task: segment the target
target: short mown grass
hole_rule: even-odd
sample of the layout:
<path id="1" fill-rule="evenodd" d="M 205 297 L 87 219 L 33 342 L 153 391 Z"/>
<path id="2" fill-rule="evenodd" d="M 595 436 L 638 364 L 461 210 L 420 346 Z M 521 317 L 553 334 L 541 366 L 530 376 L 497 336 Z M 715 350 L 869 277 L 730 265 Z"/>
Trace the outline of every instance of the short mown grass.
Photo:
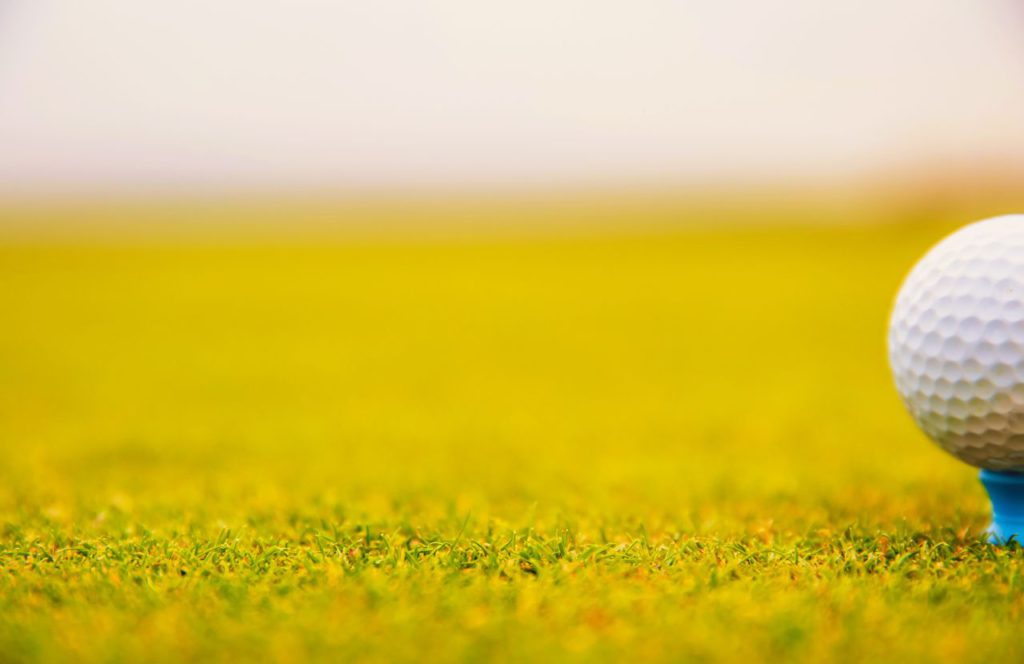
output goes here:
<path id="1" fill-rule="evenodd" d="M 993 548 L 984 542 L 988 505 L 974 473 L 918 435 L 891 388 L 883 350 L 888 303 L 907 268 L 950 224 L 871 224 L 616 228 L 503 236 L 349 236 L 328 232 L 250 241 L 237 229 L 216 237 L 112 240 L 10 239 L 0 252 L 0 661 L 475 661 L 479 660 L 680 661 L 1013 661 L 1024 648 L 1022 555 L 1017 547 Z"/>

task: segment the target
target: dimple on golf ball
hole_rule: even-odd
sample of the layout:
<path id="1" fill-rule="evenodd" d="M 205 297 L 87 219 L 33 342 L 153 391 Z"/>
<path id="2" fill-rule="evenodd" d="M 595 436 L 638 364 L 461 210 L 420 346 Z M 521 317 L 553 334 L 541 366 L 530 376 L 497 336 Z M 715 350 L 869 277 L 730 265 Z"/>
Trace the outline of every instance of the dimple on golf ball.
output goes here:
<path id="1" fill-rule="evenodd" d="M 988 470 L 1024 471 L 1024 215 L 1010 215 L 981 221 L 962 228 L 936 245 L 916 264 L 901 287 L 892 313 L 888 338 L 889 358 L 899 395 L 922 430 L 946 451 L 969 464 Z"/>

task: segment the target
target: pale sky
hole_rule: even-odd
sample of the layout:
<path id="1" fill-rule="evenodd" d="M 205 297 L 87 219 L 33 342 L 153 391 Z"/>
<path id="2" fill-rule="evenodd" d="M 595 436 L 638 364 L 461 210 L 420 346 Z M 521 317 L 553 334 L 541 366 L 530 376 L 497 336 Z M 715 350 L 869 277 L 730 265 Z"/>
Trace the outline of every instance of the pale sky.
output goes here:
<path id="1" fill-rule="evenodd" d="M 0 4 L 0 190 L 174 187 L 482 185 L 618 180 L 842 176 L 918 163 L 991 158 L 1024 159 L 1024 8 L 1012 0 L 705 1 L 665 0 L 348 0 L 6 0 Z"/>

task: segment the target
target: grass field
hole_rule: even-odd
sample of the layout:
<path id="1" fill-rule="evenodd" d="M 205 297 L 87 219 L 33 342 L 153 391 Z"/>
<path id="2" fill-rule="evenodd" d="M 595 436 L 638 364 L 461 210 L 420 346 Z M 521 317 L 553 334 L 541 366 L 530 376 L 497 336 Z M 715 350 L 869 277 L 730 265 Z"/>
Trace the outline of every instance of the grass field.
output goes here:
<path id="1" fill-rule="evenodd" d="M 989 507 L 973 472 L 918 435 L 891 388 L 884 355 L 884 327 L 890 300 L 905 270 L 950 226 L 921 223 L 585 232 L 413 239 L 327 236 L 247 242 L 240 236 L 191 242 L 11 240 L 0 253 L 0 661 L 469 661 L 489 659 L 521 661 L 1013 661 L 1024 651 L 1024 567 L 1019 549 L 993 549 L 981 541 Z"/>

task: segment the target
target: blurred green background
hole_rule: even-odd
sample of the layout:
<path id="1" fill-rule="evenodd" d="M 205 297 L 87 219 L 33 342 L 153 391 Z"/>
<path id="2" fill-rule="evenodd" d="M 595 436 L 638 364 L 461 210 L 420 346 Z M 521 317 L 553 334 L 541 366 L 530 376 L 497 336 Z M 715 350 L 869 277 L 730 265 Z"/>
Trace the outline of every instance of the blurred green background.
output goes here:
<path id="1" fill-rule="evenodd" d="M 10 322 L 0 333 L 5 379 L 3 436 L 19 443 L 6 447 L 9 492 L 34 468 L 59 473 L 52 482 L 23 486 L 38 501 L 94 501 L 120 491 L 180 503 L 183 492 L 202 505 L 205 491 L 326 492 L 348 499 L 428 494 L 442 500 L 469 498 L 514 502 L 519 510 L 539 497 L 589 503 L 620 491 L 644 506 L 673 510 L 708 492 L 729 500 L 827 495 L 854 487 L 869 494 L 893 482 L 915 482 L 958 468 L 917 439 L 891 388 L 883 346 L 890 297 L 913 259 L 950 226 L 885 224 L 820 227 L 781 224 L 767 227 L 610 229 L 606 231 L 410 237 L 297 236 L 267 242 L 223 235 L 218 241 L 11 243 L 3 248 L 3 307 Z"/>

